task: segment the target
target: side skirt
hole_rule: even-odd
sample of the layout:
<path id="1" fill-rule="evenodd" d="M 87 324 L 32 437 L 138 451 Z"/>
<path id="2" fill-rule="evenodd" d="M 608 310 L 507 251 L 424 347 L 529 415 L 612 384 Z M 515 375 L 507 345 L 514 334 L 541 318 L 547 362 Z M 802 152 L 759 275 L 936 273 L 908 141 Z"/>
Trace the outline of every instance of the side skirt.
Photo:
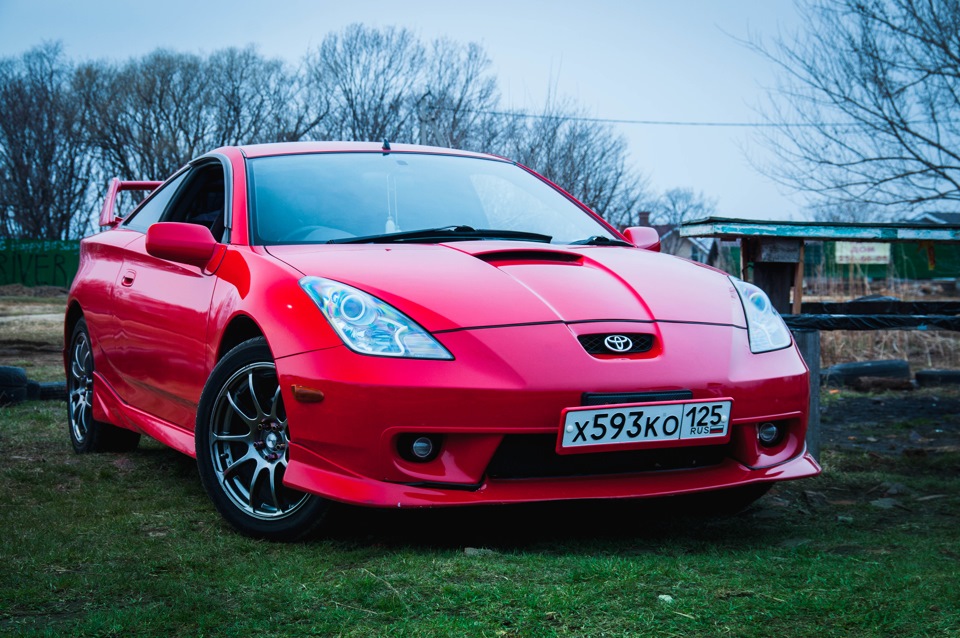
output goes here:
<path id="1" fill-rule="evenodd" d="M 193 429 L 187 430 L 182 427 L 165 421 L 124 403 L 107 381 L 99 374 L 95 372 L 93 415 L 94 419 L 142 433 L 172 448 L 193 458 L 196 457 Z"/>

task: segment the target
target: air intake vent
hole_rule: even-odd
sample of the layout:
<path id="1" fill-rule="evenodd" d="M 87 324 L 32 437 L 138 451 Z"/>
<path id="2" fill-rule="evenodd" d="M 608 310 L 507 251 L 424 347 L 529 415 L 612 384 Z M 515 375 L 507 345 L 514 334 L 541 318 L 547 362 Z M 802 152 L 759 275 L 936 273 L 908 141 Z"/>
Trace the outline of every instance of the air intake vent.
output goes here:
<path id="1" fill-rule="evenodd" d="M 637 403 L 675 401 L 688 400 L 693 399 L 693 392 L 689 390 L 665 390 L 667 391 L 608 393 L 582 393 L 582 406 L 595 406 Z"/>
<path id="2" fill-rule="evenodd" d="M 582 260 L 582 256 L 578 254 L 546 250 L 509 250 L 507 251 L 498 251 L 478 254 L 474 255 L 481 260 L 496 266 L 529 263 L 556 263 L 579 264 Z"/>
<path id="3" fill-rule="evenodd" d="M 602 334 L 581 335 L 577 338 L 586 351 L 592 355 L 621 355 L 643 353 L 650 351 L 653 347 L 655 340 L 654 335 L 639 333 L 608 333 Z"/>
<path id="4" fill-rule="evenodd" d="M 728 452 L 728 445 L 715 445 L 647 450 L 611 451 L 566 455 L 556 454 L 556 434 L 543 435 L 506 435 L 487 468 L 487 476 L 496 479 L 521 479 L 641 473 L 702 468 L 722 463 Z"/>

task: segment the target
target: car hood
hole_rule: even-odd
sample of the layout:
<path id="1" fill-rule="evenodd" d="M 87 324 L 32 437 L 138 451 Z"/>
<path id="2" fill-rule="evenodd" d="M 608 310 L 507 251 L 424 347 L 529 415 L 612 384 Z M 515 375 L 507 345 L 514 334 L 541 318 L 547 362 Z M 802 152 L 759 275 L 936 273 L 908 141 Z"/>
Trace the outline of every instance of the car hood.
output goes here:
<path id="1" fill-rule="evenodd" d="M 333 245 L 269 246 L 267 252 L 304 274 L 329 278 L 361 289 L 395 306 L 429 331 L 550 322 L 621 321 L 671 321 L 746 326 L 739 298 L 729 279 L 721 272 L 678 258 L 635 248 L 608 246 L 557 246 L 523 242 L 477 241 L 424 245 Z"/>

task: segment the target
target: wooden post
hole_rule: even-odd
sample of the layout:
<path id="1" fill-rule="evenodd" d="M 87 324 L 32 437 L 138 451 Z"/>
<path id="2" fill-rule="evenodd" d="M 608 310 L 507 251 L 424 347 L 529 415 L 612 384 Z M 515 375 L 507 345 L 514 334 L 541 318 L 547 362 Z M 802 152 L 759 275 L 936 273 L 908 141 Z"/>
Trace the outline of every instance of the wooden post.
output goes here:
<path id="1" fill-rule="evenodd" d="M 741 251 L 740 278 L 744 281 L 750 281 L 750 266 L 757 258 L 759 251 L 759 240 L 751 237 L 743 237 L 740 242 L 741 246 Z"/>
<path id="2" fill-rule="evenodd" d="M 789 263 L 779 263 L 755 262 L 753 272 L 753 283 L 766 292 L 774 308 L 781 314 L 787 314 L 791 311 L 790 296 L 790 291 L 794 277 L 795 264 Z"/>
<path id="3" fill-rule="evenodd" d="M 805 242 L 801 240 L 799 250 L 799 259 L 796 267 L 793 291 L 793 297 L 792 314 L 797 315 L 801 314 L 801 308 L 803 292 L 804 267 L 805 255 Z"/>
<path id="4" fill-rule="evenodd" d="M 819 462 L 821 449 L 820 442 L 820 413 L 819 409 L 820 397 L 820 331 L 810 329 L 798 329 L 792 331 L 799 350 L 810 371 L 809 381 L 810 385 L 809 413 L 806 438 L 807 447 L 810 454 Z"/>
<path id="5" fill-rule="evenodd" d="M 801 241 L 793 239 L 763 238 L 757 241 L 759 249 L 753 256 L 753 283 L 765 291 L 778 312 L 786 314 L 791 312 L 790 291 L 796 279 L 797 262 L 801 257 Z"/>

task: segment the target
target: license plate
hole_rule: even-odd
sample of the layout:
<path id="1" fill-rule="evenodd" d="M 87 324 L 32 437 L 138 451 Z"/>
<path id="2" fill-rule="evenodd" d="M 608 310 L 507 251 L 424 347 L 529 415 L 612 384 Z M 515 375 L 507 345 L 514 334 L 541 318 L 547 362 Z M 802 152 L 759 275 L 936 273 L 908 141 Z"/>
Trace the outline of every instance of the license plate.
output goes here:
<path id="1" fill-rule="evenodd" d="M 731 400 L 715 401 L 696 401 L 605 406 L 586 408 L 569 408 L 563 411 L 561 430 L 561 448 L 634 444 L 680 440 L 703 440 L 708 443 L 713 439 L 725 439 L 729 428 Z"/>

